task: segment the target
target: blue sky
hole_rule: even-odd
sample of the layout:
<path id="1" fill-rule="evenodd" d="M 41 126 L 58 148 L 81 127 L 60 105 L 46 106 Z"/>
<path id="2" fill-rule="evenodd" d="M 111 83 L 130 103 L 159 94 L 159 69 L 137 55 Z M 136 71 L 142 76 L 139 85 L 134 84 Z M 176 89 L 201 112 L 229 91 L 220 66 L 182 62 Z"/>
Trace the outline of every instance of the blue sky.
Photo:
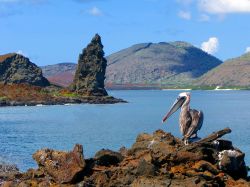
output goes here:
<path id="1" fill-rule="evenodd" d="M 53 64 L 63 62 L 77 62 L 78 56 L 81 51 L 89 42 L 96 32 L 102 36 L 106 56 L 137 43 L 152 42 L 186 41 L 210 53 L 223 60 L 241 55 L 250 49 L 250 26 L 249 22 L 250 18 L 250 0 L 0 0 L 0 54 L 11 52 L 18 52 L 27 56 L 35 63 L 39 65 Z"/>

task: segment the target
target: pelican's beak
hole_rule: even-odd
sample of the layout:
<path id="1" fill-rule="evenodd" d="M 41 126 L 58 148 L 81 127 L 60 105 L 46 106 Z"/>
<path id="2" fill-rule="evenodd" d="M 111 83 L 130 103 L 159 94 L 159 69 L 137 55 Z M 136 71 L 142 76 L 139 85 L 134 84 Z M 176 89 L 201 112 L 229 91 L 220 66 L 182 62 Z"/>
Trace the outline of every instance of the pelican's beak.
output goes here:
<path id="1" fill-rule="evenodd" d="M 172 106 L 169 111 L 162 120 L 162 124 L 163 123 L 175 112 L 181 107 L 185 100 L 185 97 L 178 97 L 175 101 L 173 105 Z"/>

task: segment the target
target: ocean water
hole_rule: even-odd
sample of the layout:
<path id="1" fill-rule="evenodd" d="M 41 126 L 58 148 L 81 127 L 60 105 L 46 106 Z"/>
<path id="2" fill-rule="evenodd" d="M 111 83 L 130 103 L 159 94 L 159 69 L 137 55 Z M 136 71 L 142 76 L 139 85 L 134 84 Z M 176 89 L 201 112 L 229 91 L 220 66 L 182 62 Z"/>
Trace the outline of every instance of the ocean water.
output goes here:
<path id="1" fill-rule="evenodd" d="M 36 150 L 47 147 L 59 150 L 71 150 L 76 143 L 82 143 L 85 157 L 92 157 L 99 149 L 106 148 L 116 150 L 123 146 L 130 147 L 135 140 L 137 135 L 142 132 L 151 133 L 158 129 L 162 129 L 166 131 L 170 132 L 176 136 L 181 137 L 178 124 L 179 111 L 172 116 L 165 125 L 161 123 L 162 118 L 165 114 L 181 91 L 162 91 L 158 90 L 136 91 L 109 91 L 110 95 L 127 100 L 129 104 L 101 105 L 91 105 L 87 104 L 66 106 L 19 107 L 8 107 L 0 108 L 0 162 L 14 163 L 23 171 L 36 166 L 31 156 Z M 203 126 L 199 133 L 199 137 L 203 137 L 215 131 L 228 127 L 232 128 L 232 133 L 224 137 L 233 141 L 234 145 L 246 153 L 246 160 L 248 166 L 250 163 L 250 91 L 191 91 L 191 108 L 200 109 L 204 112 L 204 121 Z"/>

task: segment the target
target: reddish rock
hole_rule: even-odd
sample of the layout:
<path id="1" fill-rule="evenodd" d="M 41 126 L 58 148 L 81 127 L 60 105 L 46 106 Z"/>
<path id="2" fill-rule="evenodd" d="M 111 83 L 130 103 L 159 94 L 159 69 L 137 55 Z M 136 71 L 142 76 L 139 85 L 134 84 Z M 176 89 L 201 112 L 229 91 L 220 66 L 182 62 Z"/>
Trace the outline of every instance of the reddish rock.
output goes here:
<path id="1" fill-rule="evenodd" d="M 35 159 L 38 164 L 39 168 L 43 169 L 45 173 L 52 177 L 57 183 L 69 183 L 74 182 L 74 181 L 79 174 L 84 170 L 85 166 L 85 162 L 83 156 L 83 150 L 81 145 L 75 145 L 73 151 L 69 152 L 55 151 L 50 149 L 46 149 L 40 150 L 33 154 L 33 158 Z"/>
<path id="2" fill-rule="evenodd" d="M 96 186 L 105 187 L 126 187 L 130 186 L 135 187 L 152 187 L 150 186 L 161 187 L 166 186 L 173 187 L 186 186 L 184 187 L 224 186 L 228 187 L 235 186 L 250 186 L 249 178 L 247 178 L 245 171 L 246 168 L 243 153 L 237 149 L 229 142 L 221 141 L 224 145 L 215 145 L 211 139 L 217 138 L 217 132 L 211 136 L 201 140 L 203 142 L 197 142 L 186 146 L 177 138 L 161 130 L 159 130 L 152 134 L 140 134 L 137 138 L 131 149 L 123 149 L 123 154 L 109 150 L 98 151 L 94 159 L 93 157 L 83 161 L 82 146 L 76 145 L 73 151 L 68 152 L 55 151 L 48 149 L 37 151 L 33 156 L 39 166 L 39 170 L 32 169 L 18 176 L 10 176 L 6 178 L 5 186 L 38 186 L 43 187 L 47 186 L 60 187 Z M 223 148 L 231 147 L 234 154 L 225 150 L 220 151 Z"/>

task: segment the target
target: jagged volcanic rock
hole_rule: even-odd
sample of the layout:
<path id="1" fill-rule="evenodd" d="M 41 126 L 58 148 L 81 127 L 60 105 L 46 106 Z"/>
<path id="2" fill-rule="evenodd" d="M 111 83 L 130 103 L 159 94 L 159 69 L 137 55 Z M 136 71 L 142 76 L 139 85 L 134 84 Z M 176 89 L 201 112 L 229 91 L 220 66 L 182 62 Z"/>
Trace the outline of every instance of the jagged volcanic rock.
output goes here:
<path id="1" fill-rule="evenodd" d="M 98 95 L 102 96 L 107 95 L 107 93 L 104 87 L 105 74 L 107 63 L 107 61 L 104 57 L 104 55 L 103 46 L 101 42 L 101 38 L 97 33 L 92 40 L 90 44 L 85 48 L 79 56 L 78 64 L 73 83 L 70 87 L 70 88 L 78 93 L 80 93 L 90 95 Z"/>
<path id="2" fill-rule="evenodd" d="M 166 186 L 173 187 L 180 186 L 191 187 L 195 186 L 199 187 L 210 186 L 237 186 L 246 187 L 250 186 L 243 155 L 237 155 L 242 153 L 227 140 L 227 146 L 223 145 L 223 141 L 214 142 L 214 138 L 219 137 L 219 131 L 198 142 L 186 146 L 181 140 L 168 133 L 161 130 L 158 130 L 152 134 L 143 133 L 137 137 L 136 141 L 130 149 L 121 148 L 120 153 L 108 150 L 102 150 L 98 152 L 94 158 L 86 159 L 83 171 L 78 175 L 74 175 L 74 180 L 63 180 L 65 187 L 89 186 L 114 187 L 149 187 L 153 186 L 162 187 Z M 38 151 L 35 157 L 40 167 L 36 170 L 32 169 L 25 173 L 17 175 L 13 178 L 5 179 L 4 186 L 61 186 L 61 181 L 54 177 L 53 171 L 60 171 L 60 176 L 72 176 L 72 170 L 67 167 L 62 167 L 62 165 L 67 166 L 67 164 L 74 163 L 75 159 L 79 157 L 80 151 L 77 155 L 69 154 L 65 158 L 65 152 L 52 151 L 55 156 L 49 156 L 43 152 Z M 228 161 L 225 162 L 225 158 L 221 158 L 221 153 L 229 152 L 236 151 L 236 160 Z M 115 159 L 115 163 L 112 162 L 111 158 Z M 66 162 L 57 162 L 62 159 Z M 235 157 L 232 154 L 226 156 Z M 50 167 L 43 167 L 47 164 Z M 226 150 L 222 150 L 223 146 Z M 240 168 L 241 172 L 237 172 Z"/>
<path id="3" fill-rule="evenodd" d="M 119 163 L 123 160 L 123 155 L 122 157 L 121 153 L 115 152 L 111 150 L 107 150 L 103 149 L 99 151 L 98 151 L 95 156 L 96 163 L 99 165 L 106 166 L 115 165 Z"/>
<path id="4" fill-rule="evenodd" d="M 71 183 L 75 180 L 77 175 L 82 172 L 85 166 L 85 162 L 83 158 L 83 149 L 81 145 L 75 145 L 73 151 L 69 152 L 70 153 L 56 151 L 49 149 L 45 149 L 37 151 L 33 156 L 33 157 L 36 161 L 40 167 L 40 169 L 53 178 L 53 180 L 57 182 L 58 183 Z"/>
<path id="5" fill-rule="evenodd" d="M 0 83 L 9 84 L 15 83 L 17 84 L 24 83 L 37 86 L 42 86 L 42 87 L 50 85 L 49 81 L 42 75 L 42 70 L 28 59 L 22 55 L 14 53 L 9 53 L 11 54 L 1 55 L 0 58 Z"/>

